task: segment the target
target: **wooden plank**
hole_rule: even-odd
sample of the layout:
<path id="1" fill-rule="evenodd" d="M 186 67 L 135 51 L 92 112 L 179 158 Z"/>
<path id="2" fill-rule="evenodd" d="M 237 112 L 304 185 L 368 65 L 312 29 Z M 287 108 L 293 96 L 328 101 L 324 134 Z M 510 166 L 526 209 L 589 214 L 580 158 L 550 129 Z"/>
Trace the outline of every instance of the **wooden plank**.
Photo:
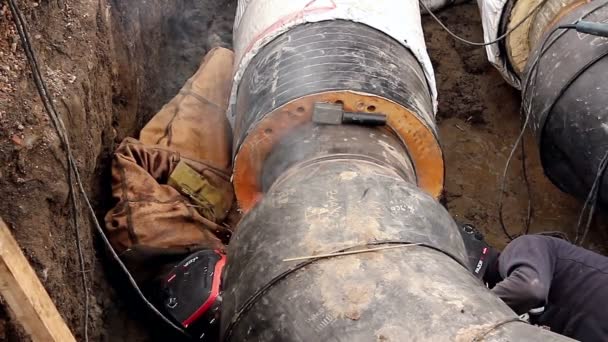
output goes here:
<path id="1" fill-rule="evenodd" d="M 0 293 L 8 304 L 10 311 L 34 341 L 54 341 L 69 342 L 76 340 L 59 313 L 39 279 L 18 245 L 4 221 L 0 217 Z"/>

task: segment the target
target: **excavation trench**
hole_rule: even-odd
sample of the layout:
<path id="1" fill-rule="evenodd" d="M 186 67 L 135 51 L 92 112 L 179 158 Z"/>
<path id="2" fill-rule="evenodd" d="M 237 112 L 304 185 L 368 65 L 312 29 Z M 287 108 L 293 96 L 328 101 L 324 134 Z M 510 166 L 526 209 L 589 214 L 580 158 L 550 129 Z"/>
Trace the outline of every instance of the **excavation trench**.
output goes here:
<path id="1" fill-rule="evenodd" d="M 158 109 L 173 96 L 197 68 L 206 51 L 215 46 L 230 46 L 232 24 L 236 8 L 233 1 L 167 1 L 154 0 L 145 2 L 103 1 L 42 1 L 36 4 L 21 5 L 44 76 L 66 127 L 82 177 L 100 219 L 111 206 L 109 180 L 111 153 L 124 137 L 133 136 Z M 33 83 L 6 4 L 0 1 L 0 58 L 3 68 L 0 80 L 0 190 L 3 199 L 0 204 L 0 214 L 9 225 L 63 316 L 79 340 L 84 339 L 84 294 L 73 226 L 70 221 L 70 207 L 64 155 L 56 134 L 43 108 Z M 125 286 L 114 265 L 107 263 L 108 259 L 82 205 L 79 220 L 90 299 L 88 336 L 91 341 L 147 340 L 156 333 L 149 325 L 137 302 L 124 299 L 134 296 Z M 22 340 L 24 334 L 10 322 L 7 314 L 3 312 L 0 324 L 0 340 Z"/>
<path id="2" fill-rule="evenodd" d="M 82 2 L 70 0 L 45 0 L 21 6 L 47 83 L 68 131 L 72 147 L 87 190 L 100 219 L 111 206 L 109 169 L 112 152 L 124 137 L 133 136 L 154 113 L 173 96 L 195 70 L 206 51 L 215 46 L 230 46 L 236 2 L 232 0 L 121 1 L 113 0 Z M 64 153 L 37 93 L 5 3 L 0 1 L 0 196 L 0 216 L 7 222 L 65 320 L 80 341 L 84 338 L 84 294 L 75 238 L 75 228 L 70 220 L 70 207 Z M 498 180 L 511 145 L 519 129 L 518 96 L 486 62 L 483 49 L 473 50 L 452 40 L 426 17 L 422 24 L 437 77 L 439 100 L 438 125 L 446 163 L 445 203 L 456 220 L 473 223 L 500 247 L 506 242 L 498 224 L 496 206 Z M 161 336 L 153 327 L 142 307 L 108 258 L 82 206 L 78 219 L 85 260 L 84 269 L 90 296 L 88 331 L 90 341 L 142 341 Z M 544 176 L 531 139 L 527 139 L 529 147 L 528 166 L 535 210 L 531 231 L 560 230 L 571 232 L 576 222 L 579 203 L 554 188 Z M 506 224 L 515 232 L 522 228 L 527 198 L 520 170 L 515 167 L 510 171 L 505 206 Z M 461 35 L 481 41 L 481 25 L 475 4 L 463 4 L 439 15 Z M 4 309 L 0 312 L 0 340 L 21 341 L 25 336 Z M 603 251 L 603 245 L 591 244 L 592 248 Z"/>

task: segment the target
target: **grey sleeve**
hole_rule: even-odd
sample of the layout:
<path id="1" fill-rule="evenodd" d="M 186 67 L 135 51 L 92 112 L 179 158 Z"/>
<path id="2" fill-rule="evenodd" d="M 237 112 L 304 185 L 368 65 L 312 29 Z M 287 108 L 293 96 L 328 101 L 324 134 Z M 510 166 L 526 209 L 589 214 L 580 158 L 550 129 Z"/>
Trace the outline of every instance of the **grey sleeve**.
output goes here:
<path id="1" fill-rule="evenodd" d="M 497 295 L 518 314 L 523 314 L 531 309 L 545 305 L 547 300 L 553 276 L 555 264 L 555 254 L 551 240 L 543 236 L 526 235 L 519 237 L 510 243 L 501 254 L 499 258 L 499 271 L 504 280 L 496 285 L 491 291 Z"/>

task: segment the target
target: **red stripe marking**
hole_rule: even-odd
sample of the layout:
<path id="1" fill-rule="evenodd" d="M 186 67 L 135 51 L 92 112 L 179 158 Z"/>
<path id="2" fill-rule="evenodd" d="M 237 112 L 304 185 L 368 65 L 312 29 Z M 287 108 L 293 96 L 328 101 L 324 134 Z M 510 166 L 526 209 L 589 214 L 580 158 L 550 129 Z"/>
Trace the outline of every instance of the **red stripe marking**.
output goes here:
<path id="1" fill-rule="evenodd" d="M 314 8 L 310 8 L 317 0 L 311 0 L 302 10 L 288 14 L 282 17 L 277 21 L 255 36 L 254 38 L 243 52 L 242 56 L 245 56 L 262 37 L 286 24 L 286 23 L 300 19 L 309 14 L 320 13 L 326 12 L 338 8 L 334 0 L 330 0 L 331 4 L 330 6 L 323 6 Z"/>
<path id="2" fill-rule="evenodd" d="M 222 256 L 215 266 L 212 286 L 212 290 L 210 295 L 207 299 L 192 315 L 182 322 L 182 325 L 187 328 L 191 324 L 203 315 L 213 304 L 216 300 L 219 295 L 221 276 L 222 271 L 226 261 L 226 256 L 215 251 Z"/>
<path id="3" fill-rule="evenodd" d="M 172 274 L 167 280 L 167 282 L 171 282 L 176 276 L 176 274 Z"/>

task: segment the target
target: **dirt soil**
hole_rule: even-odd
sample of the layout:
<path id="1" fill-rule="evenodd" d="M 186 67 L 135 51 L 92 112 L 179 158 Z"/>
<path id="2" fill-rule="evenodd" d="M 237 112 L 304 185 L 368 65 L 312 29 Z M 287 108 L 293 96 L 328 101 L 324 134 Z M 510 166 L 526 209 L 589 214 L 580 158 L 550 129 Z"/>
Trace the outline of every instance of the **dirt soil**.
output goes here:
<path id="1" fill-rule="evenodd" d="M 505 82 L 500 75 L 487 61 L 484 49 L 468 46 L 453 39 L 429 16 L 424 16 L 423 23 L 428 50 L 435 68 L 439 98 L 439 109 L 437 117 L 446 163 L 445 199 L 449 210 L 458 221 L 472 223 L 485 233 L 490 243 L 502 248 L 508 241 L 499 223 L 498 208 L 498 196 L 505 164 L 521 128 L 520 113 L 520 93 Z M 526 167 L 530 188 L 533 215 L 529 232 L 556 231 L 567 232 L 573 239 L 582 202 L 560 191 L 544 176 L 534 138 L 530 131 L 525 135 Z M 525 226 L 528 198 L 522 170 L 522 156 L 518 148 L 509 168 L 503 204 L 503 214 L 505 225 L 512 236 L 520 233 Z M 482 27 L 476 2 L 469 2 L 440 12 L 439 18 L 457 34 L 471 41 L 482 42 Z M 608 237 L 605 227 L 606 217 L 597 217 L 596 223 L 590 230 L 587 247 L 606 254 Z"/>
<path id="2" fill-rule="evenodd" d="M 198 1 L 188 0 L 108 1 L 42 0 L 38 2 L 18 1 L 25 17 L 41 68 L 57 108 L 66 126 L 74 153 L 86 187 L 101 220 L 109 207 L 109 169 L 112 151 L 125 136 L 133 136 L 154 113 L 178 91 L 185 81 L 197 68 L 206 51 L 214 46 L 231 46 L 231 30 L 236 4 L 230 0 Z M 76 249 L 75 228 L 70 222 L 69 188 L 67 184 L 64 152 L 36 91 L 7 3 L 0 0 L 0 199 L 0 215 L 8 224 L 52 298 L 79 341 L 84 339 L 84 294 L 81 271 Z M 134 318 L 142 315 L 131 308 L 137 304 L 123 299 L 133 297 L 131 293 L 115 293 L 124 283 L 124 279 L 116 279 L 114 265 L 108 266 L 85 211 L 81 204 L 79 223 L 91 304 L 88 334 L 91 341 L 127 341 L 149 340 L 155 331 Z M 24 335 L 9 320 L 5 311 L 0 309 L 0 340 L 24 340 Z"/>
<path id="3" fill-rule="evenodd" d="M 236 5 L 235 0 L 159 0 L 137 1 L 104 0 L 90 1 L 60 0 L 41 0 L 37 2 L 18 1 L 26 19 L 43 74 L 67 129 L 83 179 L 100 219 L 109 208 L 109 171 L 111 152 L 124 137 L 133 136 L 158 109 L 173 96 L 198 65 L 205 52 L 213 46 L 231 46 L 231 28 Z M 80 266 L 76 251 L 75 228 L 70 222 L 70 206 L 63 149 L 37 94 L 6 3 L 0 0 L 0 199 L 0 216 L 7 222 L 61 313 L 79 340 L 84 340 L 84 294 Z M 440 98 L 438 121 L 447 165 L 446 204 L 457 220 L 473 223 L 488 235 L 489 240 L 501 247 L 507 242 L 500 229 L 497 212 L 498 185 L 507 156 L 519 130 L 519 96 L 486 61 L 484 51 L 456 43 L 427 16 L 423 21 L 430 54 L 436 69 Z M 158 336 L 150 324 L 143 323 L 130 294 L 122 289 L 125 281 L 115 276 L 115 268 L 107 263 L 85 211 L 81 210 L 79 224 L 85 260 L 85 271 L 91 302 L 88 334 L 91 341 L 146 341 Z M 532 231 L 559 230 L 571 233 L 576 224 L 580 202 L 560 192 L 543 176 L 532 137 L 526 136 L 527 164 L 534 209 Z M 506 223 L 513 234 L 523 227 L 527 198 L 520 167 L 521 159 L 518 153 L 510 171 L 505 203 Z M 481 41 L 481 25 L 476 5 L 469 3 L 442 12 L 440 16 L 457 33 L 472 40 Z M 18 341 L 26 338 L 0 305 L 0 340 Z M 605 245 L 597 242 L 608 240 L 597 224 L 589 241 L 592 248 L 606 252 Z"/>

